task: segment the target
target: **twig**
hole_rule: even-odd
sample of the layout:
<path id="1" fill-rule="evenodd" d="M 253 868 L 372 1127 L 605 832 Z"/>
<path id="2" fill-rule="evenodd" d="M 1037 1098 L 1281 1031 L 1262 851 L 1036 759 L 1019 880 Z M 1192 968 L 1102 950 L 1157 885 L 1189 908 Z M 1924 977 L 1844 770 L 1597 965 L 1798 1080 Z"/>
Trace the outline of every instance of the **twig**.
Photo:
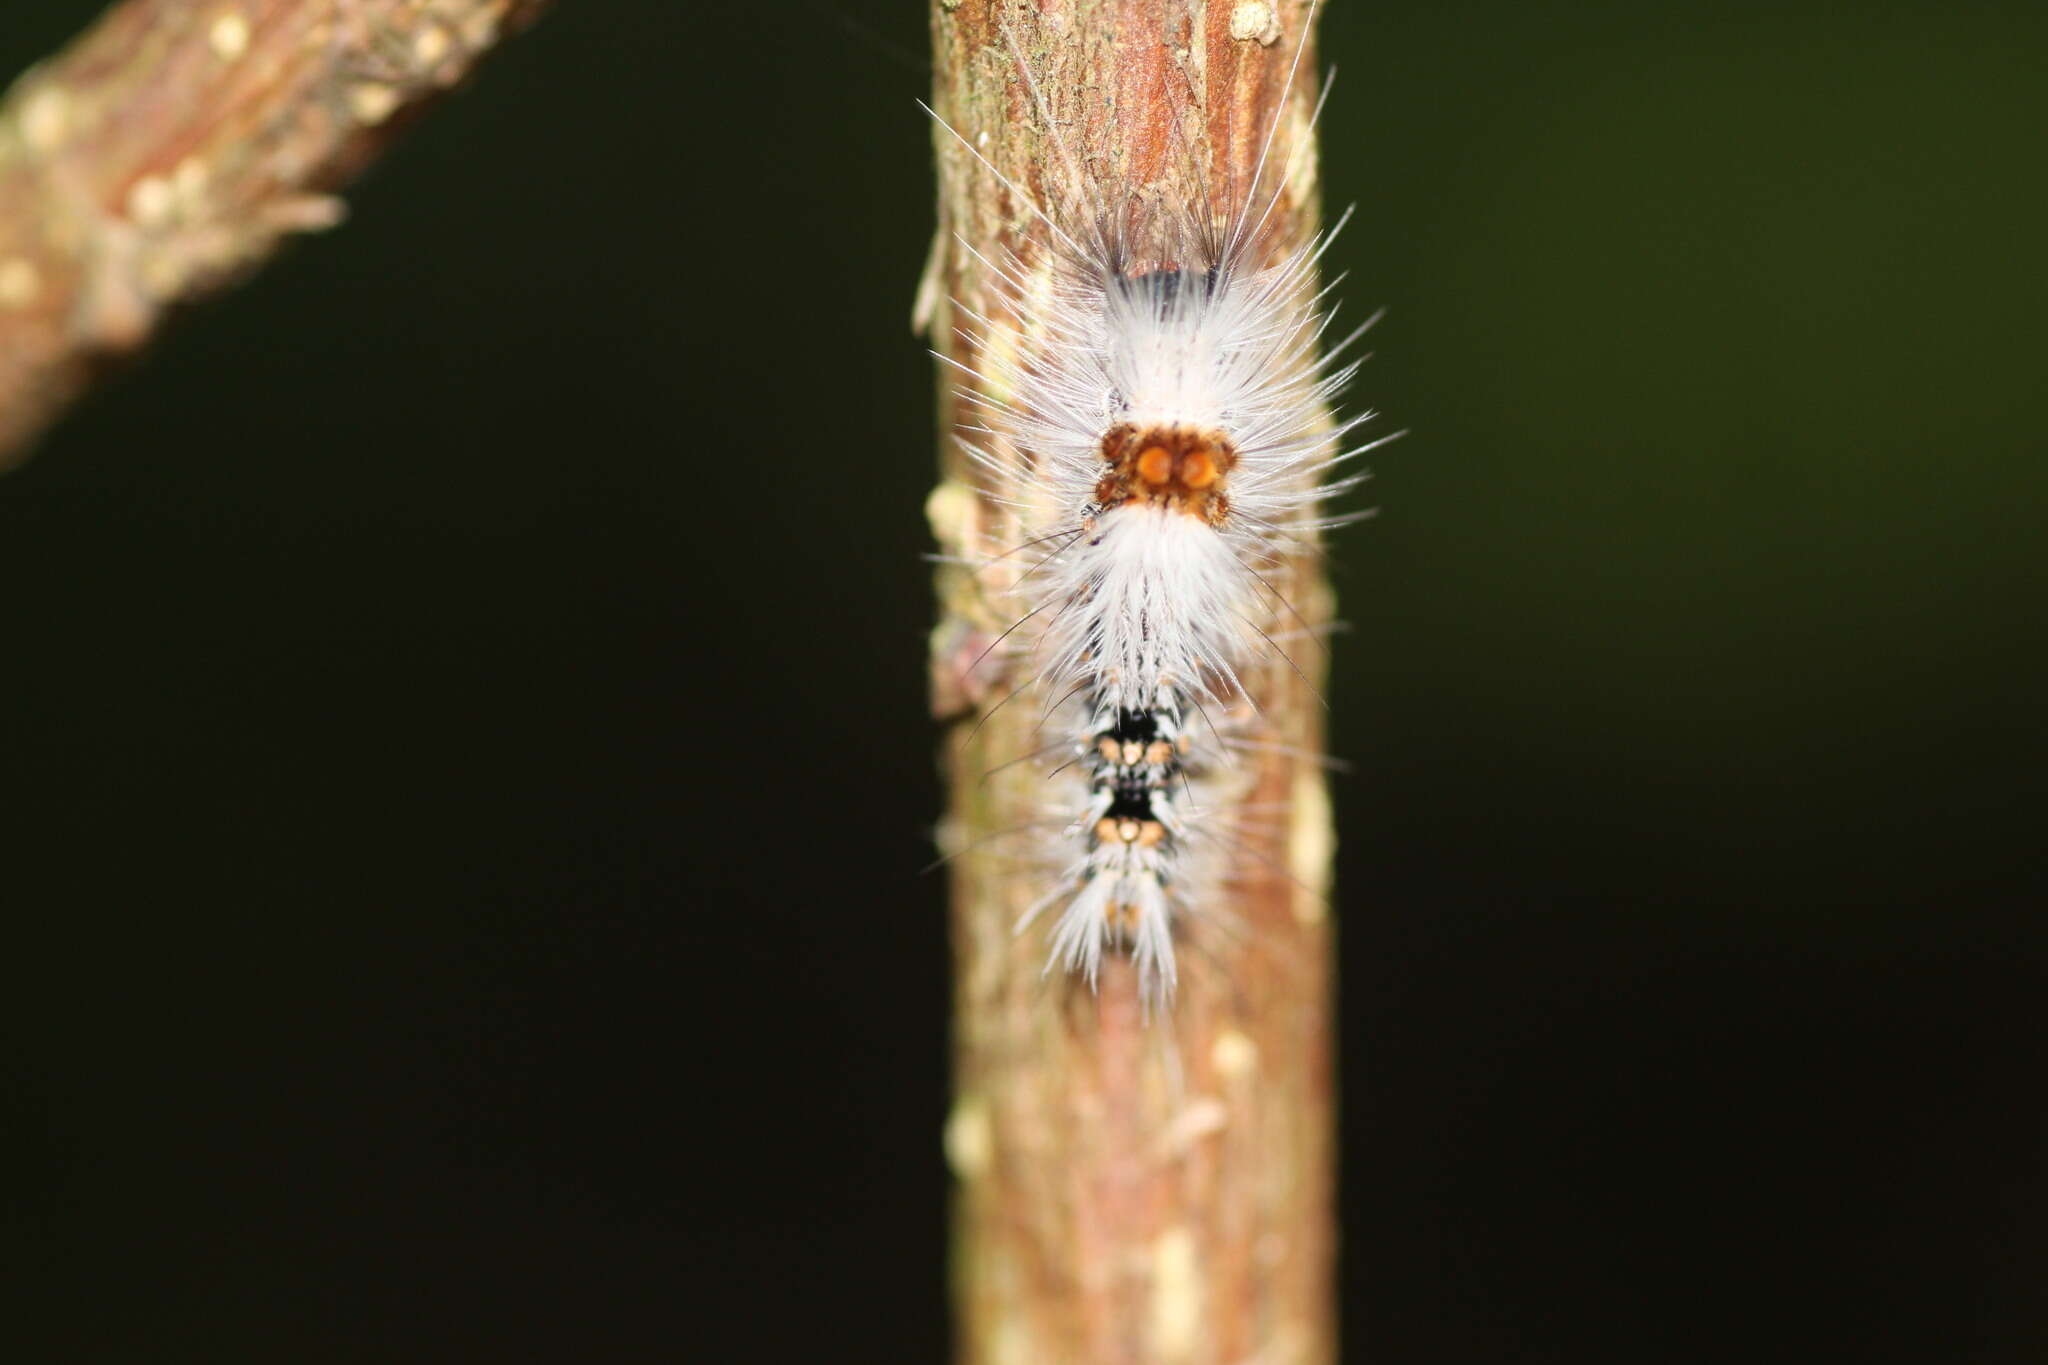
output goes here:
<path id="1" fill-rule="evenodd" d="M 0 468 L 23 455 L 30 441 L 81 391 L 104 361 L 142 346 L 171 306 L 219 287 L 259 265 L 288 233 L 326 228 L 341 219 L 344 207 L 330 192 L 360 170 L 424 101 L 459 81 L 504 32 L 531 19 L 546 0 L 124 0 L 60 54 L 23 74 L 0 103 Z"/>
<path id="2" fill-rule="evenodd" d="M 1011 931 L 1042 885 L 996 855 L 970 854 L 952 862 L 956 1095 L 946 1145 L 957 1178 L 955 1283 L 962 1361 L 972 1365 L 1325 1365 L 1335 1358 L 1331 936 L 1325 891 L 1332 843 L 1319 754 L 1321 715 L 1304 677 L 1276 658 L 1254 682 L 1266 730 L 1245 752 L 1240 810 L 1286 809 L 1274 828 L 1246 819 L 1216 930 L 1184 945 L 1180 988 L 1171 1009 L 1147 1023 L 1134 971 L 1119 957 L 1106 963 L 1099 990 L 1041 973 L 1043 943 Z M 1216 0 L 932 0 L 936 110 L 1014 183 L 1040 191 L 1067 176 L 1015 76 L 1018 54 L 1039 73 L 1048 110 L 1077 156 L 1167 200 L 1207 192 L 1220 205 L 1251 181 L 1263 131 L 1279 118 L 1272 158 L 1295 171 L 1275 213 L 1283 246 L 1307 241 L 1317 220 L 1313 147 L 1304 146 L 1314 81 L 1304 80 L 1282 101 L 1290 36 L 1307 23 L 1307 3 Z M 966 668 L 1004 627 L 964 563 L 1005 513 L 959 448 L 975 417 L 942 374 L 942 482 L 929 507 L 946 563 L 937 577 L 943 617 L 933 639 L 934 707 L 948 720 L 949 846 L 966 850 L 1041 817 L 1049 795 L 1039 764 L 1000 764 L 1046 746 L 1034 706 L 999 704 L 1016 682 Z M 941 173 L 941 234 L 918 308 L 935 344 L 957 363 L 975 365 L 974 343 L 953 300 L 992 309 L 985 264 L 1044 236 L 1022 202 L 970 192 L 987 181 L 948 134 L 935 130 Z M 1313 629 L 1329 621 L 1330 595 L 1317 567 L 1293 563 L 1279 584 Z M 1004 345 L 1015 320 L 994 316 L 989 345 Z"/>

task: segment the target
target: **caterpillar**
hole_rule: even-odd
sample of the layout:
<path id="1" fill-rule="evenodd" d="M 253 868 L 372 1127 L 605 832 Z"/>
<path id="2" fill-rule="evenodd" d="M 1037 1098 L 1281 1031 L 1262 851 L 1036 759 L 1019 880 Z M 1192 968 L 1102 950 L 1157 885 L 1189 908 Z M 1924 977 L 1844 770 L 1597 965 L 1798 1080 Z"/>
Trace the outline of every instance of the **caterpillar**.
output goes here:
<path id="1" fill-rule="evenodd" d="M 979 297 L 952 300 L 966 361 L 949 358 L 973 419 L 960 436 L 989 516 L 964 557 L 1003 627 L 964 668 L 1003 679 L 991 711 L 1030 696 L 1055 739 L 1034 755 L 1064 786 L 1030 834 L 1048 874 L 1045 887 L 1017 919 L 1019 933 L 1050 916 L 1045 972 L 1068 971 L 1095 985 L 1105 954 L 1128 952 L 1148 1003 L 1164 1003 L 1178 985 L 1175 941 L 1189 923 L 1220 911 L 1220 883 L 1243 793 L 1232 779 L 1235 754 L 1260 743 L 1259 665 L 1311 631 L 1284 591 L 1290 563 L 1318 553 L 1321 534 L 1359 514 L 1326 515 L 1325 502 L 1363 479 L 1342 466 L 1391 437 L 1344 449 L 1345 439 L 1374 414 L 1333 421 L 1330 406 L 1358 368 L 1340 358 L 1366 327 L 1325 350 L 1334 311 L 1318 281 L 1320 261 L 1337 229 L 1292 244 L 1277 212 L 1297 166 L 1271 158 L 1280 119 L 1287 118 L 1315 6 L 1296 31 L 1284 82 L 1247 182 L 1210 186 L 1203 144 L 1214 126 L 1201 89 L 1188 83 L 1189 123 L 1171 128 L 1185 197 L 1162 200 L 1146 177 L 1097 168 L 1052 117 L 1041 72 L 1009 34 L 1009 74 L 1047 147 L 1047 176 L 1027 187 L 982 154 L 990 130 L 940 125 L 989 192 L 1022 206 L 1029 224 L 1017 243 L 990 257 L 960 239 L 985 285 Z"/>

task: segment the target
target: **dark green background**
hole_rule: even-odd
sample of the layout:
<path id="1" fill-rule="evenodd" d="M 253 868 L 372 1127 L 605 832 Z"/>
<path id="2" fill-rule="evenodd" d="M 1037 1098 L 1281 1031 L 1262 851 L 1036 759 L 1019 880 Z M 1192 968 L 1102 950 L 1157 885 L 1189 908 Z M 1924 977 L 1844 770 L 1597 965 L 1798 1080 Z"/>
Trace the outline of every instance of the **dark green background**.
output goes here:
<path id="1" fill-rule="evenodd" d="M 906 323 L 933 216 L 918 5 L 566 2 L 359 186 L 347 228 L 297 245 L 252 288 L 195 313 L 0 484 L 0 766 L 5 782 L 0 1072 L 0 1329 L 38 1361 L 942 1360 L 945 929 L 924 831 L 939 806 L 923 703 L 933 372 Z M 1328 193 L 1361 211 L 1333 253 L 1349 309 L 1390 308 L 1353 397 L 1415 434 L 1375 456 L 1377 518 L 1341 536 L 1333 742 L 1357 767 L 1341 784 L 1347 1358 L 1360 1361 L 2036 1361 L 2048 1345 L 2041 1041 L 2042 552 L 2048 15 L 2019 5 L 1333 4 L 1323 46 L 1342 74 L 1324 126 Z M 0 19 L 0 66 L 16 70 L 84 23 L 91 0 L 35 0 Z"/>

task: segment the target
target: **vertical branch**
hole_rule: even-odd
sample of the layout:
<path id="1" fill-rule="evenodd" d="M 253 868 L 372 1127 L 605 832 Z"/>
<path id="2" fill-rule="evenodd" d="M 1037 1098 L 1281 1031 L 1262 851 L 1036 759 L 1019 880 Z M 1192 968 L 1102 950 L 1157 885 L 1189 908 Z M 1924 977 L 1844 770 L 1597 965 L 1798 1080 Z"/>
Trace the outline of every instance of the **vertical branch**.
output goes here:
<path id="1" fill-rule="evenodd" d="M 172 306 L 255 269 L 287 234 L 331 226 L 343 208 L 329 193 L 369 161 L 415 108 L 462 79 L 505 30 L 533 18 L 546 0 L 122 0 L 62 53 L 24 74 L 0 101 L 0 469 L 83 389 L 103 362 L 143 345 Z"/>
<path id="2" fill-rule="evenodd" d="M 1322 662 L 1314 644 L 1288 648 L 1309 678 L 1274 658 L 1246 681 L 1262 712 L 1218 819 L 1237 841 L 1220 900 L 1182 940 L 1180 989 L 1170 1009 L 1148 1022 L 1130 962 L 1113 954 L 1093 995 L 1078 981 L 1042 977 L 1043 943 L 1012 928 L 1044 883 L 1004 850 L 1002 833 L 1041 819 L 1052 796 L 1041 764 L 1008 762 L 1054 742 L 1029 694 L 999 705 L 1021 681 L 966 668 L 1011 621 L 1001 617 L 973 570 L 949 564 L 939 572 L 941 620 L 933 638 L 934 705 L 945 720 L 952 862 L 956 1096 L 946 1138 L 957 1180 L 955 1282 L 962 1360 L 971 1364 L 1321 1365 L 1335 1358 L 1331 931 L 1325 898 L 1332 839 L 1320 767 L 1321 705 L 1309 687 Z M 1276 127 L 1265 186 L 1293 167 L 1274 213 L 1276 251 L 1310 239 L 1319 213 L 1310 117 L 1317 71 L 1311 49 L 1291 91 L 1286 74 L 1310 17 L 1307 0 L 934 0 L 935 109 L 1007 177 L 1031 194 L 1057 199 L 1070 176 L 1016 72 L 1022 52 L 1063 141 L 1098 180 L 1118 181 L 1168 204 L 1204 194 L 1222 211 L 1252 182 L 1266 128 Z M 1045 227 L 943 130 L 938 130 L 941 235 L 919 306 L 935 344 L 961 364 L 976 366 L 975 344 L 951 299 L 981 311 L 1000 308 L 983 264 L 1016 251 L 1035 289 L 1046 271 Z M 944 553 L 958 558 L 1017 537 L 1001 490 L 968 466 L 958 439 L 972 419 L 943 376 L 941 480 L 928 509 Z M 1303 559 L 1272 582 L 1313 626 L 1329 620 L 1330 594 L 1316 564 Z M 1017 319 L 993 316 L 988 349 L 1020 346 Z"/>

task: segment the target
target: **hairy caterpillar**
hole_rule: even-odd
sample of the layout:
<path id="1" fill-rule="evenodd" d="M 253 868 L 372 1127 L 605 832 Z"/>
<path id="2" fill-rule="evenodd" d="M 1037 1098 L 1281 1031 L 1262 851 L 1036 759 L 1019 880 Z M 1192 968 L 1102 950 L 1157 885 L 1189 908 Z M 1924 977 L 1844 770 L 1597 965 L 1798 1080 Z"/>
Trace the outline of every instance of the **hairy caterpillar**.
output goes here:
<path id="1" fill-rule="evenodd" d="M 942 124 L 993 194 L 1020 205 L 1028 221 L 1020 242 L 991 258 L 960 242 L 979 269 L 983 295 L 953 301 L 968 360 L 955 364 L 976 419 L 963 437 L 992 517 L 977 523 L 963 554 L 1002 629 L 962 669 L 980 676 L 997 709 L 1029 696 L 1055 738 L 1035 753 L 1060 786 L 1044 821 L 1030 828 L 1048 879 L 1016 927 L 1051 918 L 1047 972 L 1063 967 L 1094 984 L 1106 952 L 1128 951 L 1148 1001 L 1168 998 L 1177 983 L 1175 935 L 1218 907 L 1219 878 L 1243 804 L 1232 752 L 1263 744 L 1258 667 L 1308 630 L 1283 589 L 1291 563 L 1316 553 L 1321 532 L 1352 518 L 1322 514 L 1323 501 L 1358 482 L 1332 471 L 1380 442 L 1343 450 L 1343 438 L 1372 414 L 1333 423 L 1329 404 L 1357 367 L 1336 361 L 1357 334 L 1324 351 L 1330 316 L 1316 273 L 1332 233 L 1290 242 L 1278 212 L 1297 165 L 1270 155 L 1299 73 L 1313 5 L 1293 39 L 1282 86 L 1247 179 L 1210 183 L 1203 144 L 1216 136 L 1200 83 L 1187 79 L 1188 122 L 1168 129 L 1184 196 L 1161 199 L 1151 178 L 1093 160 L 1052 117 L 1046 81 L 1011 34 L 1009 76 L 1047 149 L 1045 176 L 1026 186 L 982 154 L 990 131 Z"/>

